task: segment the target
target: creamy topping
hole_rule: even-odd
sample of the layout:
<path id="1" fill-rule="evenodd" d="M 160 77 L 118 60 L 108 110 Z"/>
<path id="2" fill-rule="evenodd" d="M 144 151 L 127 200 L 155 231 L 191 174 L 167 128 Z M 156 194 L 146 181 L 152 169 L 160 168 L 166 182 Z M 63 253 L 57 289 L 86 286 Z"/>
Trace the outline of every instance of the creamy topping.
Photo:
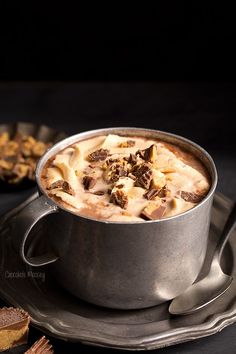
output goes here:
<path id="1" fill-rule="evenodd" d="M 146 139 L 141 137 L 128 137 L 109 134 L 105 136 L 100 136 L 79 142 L 63 150 L 47 163 L 43 170 L 42 181 L 48 195 L 67 208 L 81 215 L 113 221 L 136 221 L 153 220 L 178 214 L 192 208 L 204 198 L 210 187 L 208 175 L 204 167 L 196 157 L 174 145 L 157 140 Z"/>

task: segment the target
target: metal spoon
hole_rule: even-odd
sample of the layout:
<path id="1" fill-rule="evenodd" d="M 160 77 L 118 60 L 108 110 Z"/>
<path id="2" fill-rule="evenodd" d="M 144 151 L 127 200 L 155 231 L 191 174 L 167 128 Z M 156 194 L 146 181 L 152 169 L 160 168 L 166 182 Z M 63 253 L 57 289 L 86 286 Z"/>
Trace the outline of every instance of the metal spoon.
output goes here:
<path id="1" fill-rule="evenodd" d="M 169 313 L 176 315 L 181 315 L 190 314 L 206 306 L 222 295 L 229 287 L 232 283 L 233 277 L 225 274 L 222 270 L 220 264 L 220 260 L 224 247 L 230 236 L 236 224 L 236 202 L 233 207 L 225 225 L 221 236 L 216 247 L 212 260 L 209 273 L 208 272 L 207 276 L 198 282 L 192 285 L 185 291 L 177 297 L 173 299 L 169 307 Z"/>

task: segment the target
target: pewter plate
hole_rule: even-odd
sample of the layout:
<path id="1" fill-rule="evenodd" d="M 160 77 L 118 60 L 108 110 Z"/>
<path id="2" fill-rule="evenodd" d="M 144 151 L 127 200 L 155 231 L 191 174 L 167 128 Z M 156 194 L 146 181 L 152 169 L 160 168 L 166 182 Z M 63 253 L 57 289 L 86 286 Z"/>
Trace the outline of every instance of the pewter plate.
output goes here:
<path id="1" fill-rule="evenodd" d="M 171 316 L 168 312 L 168 303 L 142 310 L 125 311 L 113 310 L 94 306 L 79 300 L 68 293 L 59 286 L 51 276 L 49 270 L 45 268 L 27 268 L 21 260 L 14 249 L 14 239 L 18 236 L 11 233 L 11 216 L 18 212 L 23 206 L 20 206 L 1 218 L 0 237 L 0 262 L 1 266 L 0 283 L 0 296 L 11 305 L 22 307 L 30 313 L 32 320 L 32 324 L 48 334 L 67 341 L 80 342 L 92 345 L 109 347 L 130 350 L 142 350 L 158 348 L 196 339 L 216 333 L 236 321 L 236 270 L 235 266 L 236 252 L 236 230 L 225 248 L 222 258 L 222 266 L 225 272 L 233 275 L 235 279 L 230 288 L 225 294 L 210 305 L 196 313 L 186 316 Z M 220 194 L 215 196 L 212 215 L 212 219 L 206 260 L 199 278 L 203 277 L 209 267 L 209 263 L 221 230 L 233 203 Z M 33 229 L 32 234 L 33 239 L 37 242 L 38 236 L 43 233 L 47 240 L 47 223 L 53 224 L 53 214 Z M 42 252 L 42 243 L 38 243 L 37 252 Z M 38 195 L 33 195 L 30 199 L 34 199 Z"/>

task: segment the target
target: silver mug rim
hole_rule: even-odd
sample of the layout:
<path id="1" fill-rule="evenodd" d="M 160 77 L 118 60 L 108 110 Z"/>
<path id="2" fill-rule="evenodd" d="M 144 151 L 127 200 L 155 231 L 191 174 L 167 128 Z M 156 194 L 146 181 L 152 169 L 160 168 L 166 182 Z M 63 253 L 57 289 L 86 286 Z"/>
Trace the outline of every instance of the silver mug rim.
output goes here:
<path id="1" fill-rule="evenodd" d="M 191 140 L 176 134 L 154 129 L 143 128 L 137 127 L 112 127 L 108 128 L 104 128 L 89 130 L 72 135 L 55 144 L 42 156 L 38 162 L 36 170 L 36 179 L 37 185 L 41 193 L 56 206 L 60 209 L 73 215 L 79 217 L 89 220 L 99 222 L 106 224 L 138 224 L 161 223 L 181 217 L 183 217 L 193 212 L 198 208 L 199 208 L 203 205 L 211 198 L 215 191 L 217 185 L 218 179 L 217 170 L 213 159 L 209 153 L 203 148 L 199 145 Z M 41 172 L 45 164 L 48 160 L 51 153 L 55 154 L 76 142 L 76 138 L 80 141 L 93 137 L 97 135 L 105 134 L 109 132 L 121 131 L 132 130 L 137 131 L 163 135 L 167 137 L 172 138 L 185 143 L 192 146 L 196 149 L 206 157 L 211 166 L 212 171 L 209 171 L 209 168 L 203 163 L 206 169 L 210 172 L 211 178 L 211 187 L 208 193 L 202 201 L 192 208 L 182 213 L 173 216 L 162 218 L 157 220 L 141 221 L 112 221 L 94 218 L 82 215 L 78 213 L 72 211 L 64 207 L 48 196 L 41 184 Z"/>

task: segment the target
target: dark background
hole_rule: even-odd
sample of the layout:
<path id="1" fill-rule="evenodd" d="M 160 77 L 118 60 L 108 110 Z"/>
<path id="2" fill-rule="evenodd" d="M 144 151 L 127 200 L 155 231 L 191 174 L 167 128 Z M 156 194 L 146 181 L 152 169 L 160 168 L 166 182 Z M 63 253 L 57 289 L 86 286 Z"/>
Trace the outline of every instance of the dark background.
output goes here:
<path id="1" fill-rule="evenodd" d="M 159 2 L 153 3 L 139 3 L 120 2 L 112 5 L 99 2 L 71 5 L 59 4 L 48 5 L 28 3 L 25 7 L 22 2 L 0 3 L 0 21 L 1 55 L 0 78 L 7 80 L 49 80 L 89 80 L 156 80 L 160 81 L 185 80 L 189 81 L 196 80 L 227 80 L 231 81 L 235 79 L 235 13 L 233 7 L 229 3 L 225 4 L 214 2 Z"/>
<path id="2" fill-rule="evenodd" d="M 88 9 L 83 6 L 74 7 L 57 4 L 53 6 L 29 4 L 24 8 L 22 4 L 0 5 L 0 124 L 15 121 L 30 121 L 39 124 L 47 124 L 70 134 L 89 129 L 113 126 L 135 126 L 159 129 L 179 134 L 189 138 L 200 144 L 210 152 L 216 163 L 219 174 L 219 182 L 218 189 L 232 199 L 236 197 L 236 131 L 235 127 L 236 105 L 236 87 L 235 22 L 233 8 L 225 4 L 177 3 L 166 2 L 165 4 L 147 5 L 143 3 L 128 7 L 126 3 L 118 3 L 114 6 L 88 3 Z M 236 327 L 231 326 L 218 335 L 157 351 L 161 353 L 235 353 L 236 347 L 235 333 Z M 58 353 L 94 352 L 92 353 L 112 352 L 108 350 L 68 344 L 52 340 Z M 0 196 L 0 200 L 4 198 L 4 205 L 13 203 L 12 197 L 5 194 Z M 35 330 L 31 331 L 30 343 L 41 335 Z"/>

